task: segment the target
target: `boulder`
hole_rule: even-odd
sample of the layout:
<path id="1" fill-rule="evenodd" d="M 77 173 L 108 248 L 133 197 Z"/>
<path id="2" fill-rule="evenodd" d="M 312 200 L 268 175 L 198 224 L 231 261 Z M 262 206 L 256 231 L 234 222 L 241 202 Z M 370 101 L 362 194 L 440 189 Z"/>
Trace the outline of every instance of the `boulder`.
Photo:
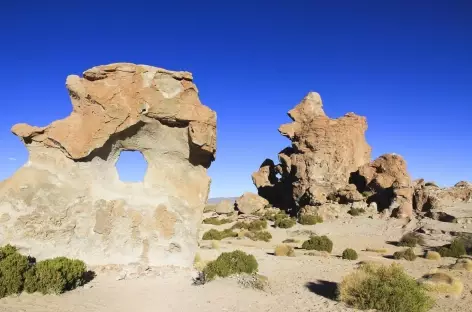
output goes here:
<path id="1" fill-rule="evenodd" d="M 72 111 L 70 115 L 45 127 L 38 127 L 22 124 L 13 125 L 12 132 L 22 140 L 29 152 L 29 161 L 8 179 L 0 183 L 0 210 L 3 214 L 0 229 L 0 245 L 11 243 L 40 258 L 62 256 L 83 259 L 88 265 L 127 264 L 191 266 L 197 246 L 197 231 L 208 195 L 210 180 L 206 170 L 215 158 L 216 134 L 216 113 L 201 103 L 191 73 L 172 71 L 150 66 L 124 63 L 92 67 L 81 76 L 69 75 L 65 83 L 72 103 Z M 115 165 L 122 151 L 139 151 L 147 162 L 148 166 L 143 182 L 127 183 L 120 181 Z"/>
<path id="2" fill-rule="evenodd" d="M 366 198 L 360 193 L 359 193 L 355 185 L 353 184 L 349 184 L 342 188 L 341 188 L 334 193 L 333 194 L 334 197 L 339 203 L 344 204 L 362 201 Z"/>
<path id="3" fill-rule="evenodd" d="M 217 204 L 215 208 L 215 212 L 218 214 L 229 214 L 234 212 L 234 205 L 235 207 L 234 201 L 228 200 L 222 200 Z"/>
<path id="4" fill-rule="evenodd" d="M 332 119 L 325 115 L 321 98 L 317 92 L 310 92 L 297 106 L 288 113 L 293 122 L 280 126 L 279 133 L 291 140 L 291 147 L 286 148 L 279 153 L 279 160 L 280 164 L 276 165 L 270 160 L 265 160 L 257 172 L 253 173 L 253 181 L 260 195 L 269 200 L 272 205 L 286 209 L 302 207 L 306 205 L 320 205 L 325 203 L 328 195 L 347 184 L 350 174 L 361 166 L 370 161 L 371 147 L 366 143 L 365 134 L 367 127 L 366 119 L 353 113 L 348 113 L 344 116 L 336 119 Z"/>
<path id="5" fill-rule="evenodd" d="M 239 211 L 240 212 L 244 214 L 252 214 L 256 212 L 258 212 L 262 210 L 269 205 L 268 201 L 262 197 L 256 194 L 248 192 L 246 192 L 240 197 L 236 200 L 236 206 Z"/>
<path id="6" fill-rule="evenodd" d="M 368 198 L 368 202 L 376 202 L 379 210 L 389 209 L 396 216 L 400 218 L 411 217 L 413 212 L 413 184 L 407 170 L 406 162 L 401 156 L 394 154 L 386 154 L 381 156 L 372 162 L 361 167 L 351 175 L 350 182 L 356 185 L 357 189 L 361 192 L 369 192 L 373 194 Z"/>

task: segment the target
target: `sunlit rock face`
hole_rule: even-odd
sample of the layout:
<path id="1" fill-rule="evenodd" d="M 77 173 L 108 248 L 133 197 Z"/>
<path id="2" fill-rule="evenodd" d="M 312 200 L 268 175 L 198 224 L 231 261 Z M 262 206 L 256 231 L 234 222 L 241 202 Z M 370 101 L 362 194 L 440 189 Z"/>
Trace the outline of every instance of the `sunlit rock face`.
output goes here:
<path id="1" fill-rule="evenodd" d="M 46 127 L 36 127 L 25 124 L 14 125 L 11 131 L 23 141 L 29 152 L 29 161 L 11 177 L 0 183 L 0 244 L 12 243 L 39 258 L 61 256 L 80 258 L 90 264 L 134 264 L 191 266 L 197 246 L 197 229 L 208 196 L 210 181 L 206 170 L 215 158 L 216 144 L 216 113 L 201 103 L 189 72 L 176 72 L 150 66 L 124 63 L 94 67 L 84 72 L 82 78 L 75 75 L 68 76 L 66 82 L 73 108 L 72 113 L 67 118 L 55 121 Z M 115 165 L 123 150 L 140 151 L 149 165 L 142 183 L 125 183 L 120 181 Z"/>

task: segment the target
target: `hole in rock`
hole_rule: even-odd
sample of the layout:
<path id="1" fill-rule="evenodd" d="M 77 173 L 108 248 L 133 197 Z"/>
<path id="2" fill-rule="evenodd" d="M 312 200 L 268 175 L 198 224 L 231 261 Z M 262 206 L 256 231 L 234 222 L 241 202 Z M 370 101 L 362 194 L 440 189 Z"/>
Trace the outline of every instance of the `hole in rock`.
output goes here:
<path id="1" fill-rule="evenodd" d="M 145 174 L 147 170 L 148 165 L 144 157 L 141 152 L 137 151 L 121 151 L 118 159 L 116 163 L 116 167 L 118 172 L 119 178 L 122 182 L 143 182 Z"/>

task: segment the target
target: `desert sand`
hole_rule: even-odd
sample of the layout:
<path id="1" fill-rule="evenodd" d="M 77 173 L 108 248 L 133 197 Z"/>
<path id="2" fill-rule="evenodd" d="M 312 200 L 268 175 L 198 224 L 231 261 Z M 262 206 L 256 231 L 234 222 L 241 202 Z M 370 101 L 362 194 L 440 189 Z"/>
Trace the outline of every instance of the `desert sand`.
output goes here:
<path id="1" fill-rule="evenodd" d="M 59 296 L 54 295 L 26 294 L 0 299 L 0 312 L 10 312 L 17 311 L 40 312 L 47 311 L 68 312 L 163 311 L 241 311 L 356 311 L 334 299 L 336 284 L 346 275 L 356 268 L 359 261 L 375 261 L 386 263 L 399 262 L 410 275 L 418 278 L 442 265 L 452 264 L 455 258 L 444 258 L 440 261 L 433 261 L 418 257 L 415 261 L 395 260 L 389 258 L 395 251 L 403 249 L 387 242 L 396 241 L 405 233 L 421 225 L 414 221 L 391 219 L 346 216 L 346 217 L 314 225 L 297 225 L 289 229 L 268 228 L 274 238 L 269 242 L 255 242 L 248 239 L 226 239 L 221 241 L 219 250 L 212 249 L 210 241 L 200 241 L 199 252 L 203 260 L 213 260 L 222 252 L 239 249 L 254 255 L 259 263 L 259 273 L 269 278 L 269 288 L 264 291 L 240 286 L 235 278 L 219 279 L 197 286 L 193 285 L 194 270 L 171 268 L 151 268 L 137 272 L 130 267 L 122 269 L 104 268 L 95 268 L 97 275 L 95 279 L 85 286 Z M 304 255 L 305 250 L 296 249 L 296 257 L 277 257 L 272 254 L 274 247 L 288 237 L 303 240 L 308 238 L 310 231 L 322 235 L 328 235 L 334 243 L 333 252 L 328 257 Z M 472 272 L 452 271 L 464 284 L 464 290 L 459 298 L 450 297 L 434 294 L 436 305 L 431 311 L 471 311 L 472 299 Z M 460 227 L 463 231 L 472 231 L 472 224 L 462 225 L 428 220 L 428 226 L 439 228 L 443 225 Z M 341 252 L 348 247 L 356 249 L 359 254 L 359 259 L 354 261 L 340 259 Z M 203 224 L 200 230 L 200 235 L 210 228 L 224 229 L 232 224 L 216 226 Z M 388 249 L 385 254 L 364 251 L 367 248 Z M 416 254 L 422 255 L 422 248 L 416 247 Z M 427 244 L 439 244 L 434 240 L 427 240 Z M 299 247 L 301 243 L 292 246 Z"/>

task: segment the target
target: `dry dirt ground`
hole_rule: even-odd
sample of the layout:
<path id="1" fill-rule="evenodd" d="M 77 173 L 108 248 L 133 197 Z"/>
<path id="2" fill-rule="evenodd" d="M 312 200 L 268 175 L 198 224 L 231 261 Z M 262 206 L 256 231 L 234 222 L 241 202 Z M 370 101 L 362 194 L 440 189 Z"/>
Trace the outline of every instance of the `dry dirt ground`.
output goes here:
<path id="1" fill-rule="evenodd" d="M 199 286 L 192 285 L 192 276 L 196 273 L 190 270 L 154 269 L 136 274 L 129 272 L 124 279 L 125 271 L 120 272 L 113 270 L 99 271 L 97 277 L 86 286 L 59 296 L 50 295 L 28 294 L 0 299 L 0 312 L 13 311 L 42 312 L 75 312 L 84 311 L 91 312 L 134 311 L 138 312 L 197 311 L 213 312 L 228 311 L 252 312 L 259 311 L 311 311 L 315 312 L 356 311 L 333 299 L 336 283 L 340 282 L 344 276 L 356 268 L 358 262 L 364 260 L 373 260 L 385 263 L 400 262 L 411 276 L 419 277 L 442 265 L 453 263 L 454 259 L 446 258 L 438 262 L 419 258 L 413 262 L 393 260 L 389 257 L 395 251 L 403 249 L 386 242 L 396 241 L 407 231 L 417 224 L 394 219 L 384 220 L 378 218 L 350 217 L 312 226 L 297 225 L 290 229 L 278 229 L 270 228 L 273 238 L 269 243 L 252 241 L 248 239 L 229 239 L 221 241 L 219 250 L 211 249 L 211 242 L 202 241 L 199 253 L 204 260 L 214 260 L 219 253 L 239 249 L 254 255 L 259 263 L 259 273 L 269 278 L 270 288 L 266 291 L 240 287 L 235 279 L 221 279 Z M 329 257 L 304 255 L 305 250 L 296 249 L 297 257 L 275 257 L 272 253 L 275 246 L 287 238 L 308 239 L 309 231 L 328 236 L 334 241 L 334 250 Z M 437 312 L 450 311 L 459 312 L 472 311 L 472 273 L 455 271 L 452 274 L 459 277 L 464 284 L 464 291 L 459 298 L 436 295 L 436 306 L 431 310 Z M 344 249 L 349 247 L 356 249 L 359 254 L 359 261 L 341 260 L 340 255 Z M 364 250 L 368 248 L 384 248 L 388 250 L 384 255 Z M 472 225 L 461 226 L 462 231 L 472 232 Z M 216 226 L 202 225 L 202 233 Z M 421 248 L 416 248 L 417 255 L 423 254 Z M 221 229 L 231 225 L 215 227 Z"/>

